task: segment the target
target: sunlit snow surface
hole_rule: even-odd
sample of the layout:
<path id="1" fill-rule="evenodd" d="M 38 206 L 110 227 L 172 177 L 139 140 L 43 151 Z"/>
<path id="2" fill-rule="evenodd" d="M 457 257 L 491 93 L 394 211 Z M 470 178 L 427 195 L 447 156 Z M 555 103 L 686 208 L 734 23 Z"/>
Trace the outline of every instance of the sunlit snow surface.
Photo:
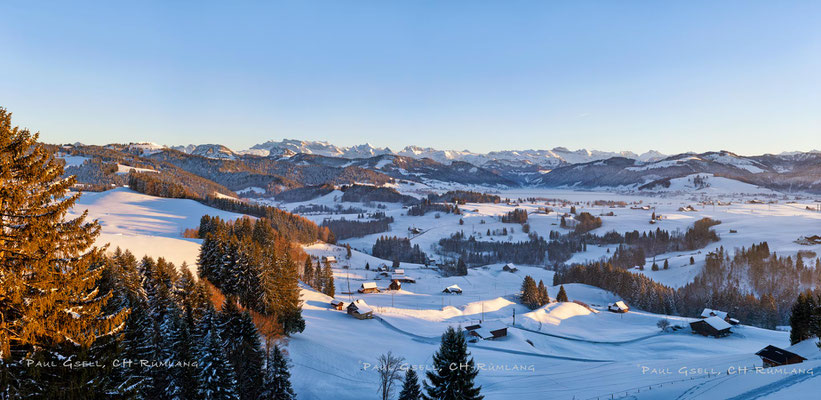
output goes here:
<path id="1" fill-rule="evenodd" d="M 182 232 L 186 229 L 197 228 L 202 215 L 217 215 L 225 219 L 237 219 L 241 214 L 226 212 L 205 206 L 193 200 L 168 199 L 144 195 L 125 188 L 120 188 L 100 193 L 84 193 L 69 215 L 77 216 L 85 210 L 89 211 L 88 220 L 98 220 L 101 225 L 101 234 L 97 242 L 101 244 L 110 243 L 110 251 L 117 247 L 130 250 L 137 258 L 147 255 L 155 257 L 162 257 L 178 266 L 185 262 L 191 267 L 195 267 L 201 240 L 182 238 Z"/>
<path id="2" fill-rule="evenodd" d="M 517 303 L 516 297 L 525 274 L 544 281 L 552 298 L 559 292 L 552 284 L 553 272 L 538 266 L 517 265 L 518 272 L 505 272 L 502 263 L 471 269 L 467 277 L 445 277 L 424 266 L 402 263 L 405 273 L 418 281 L 403 284 L 401 291 L 362 295 L 352 293 L 364 282 L 375 281 L 382 290 L 390 283 L 373 269 L 392 262 L 367 255 L 379 234 L 347 240 L 354 249 L 349 260 L 343 247 L 324 244 L 307 245 L 304 250 L 313 256 L 334 255 L 339 261 L 334 267 L 337 299 L 347 302 L 362 297 L 375 311 L 376 319 L 361 321 L 327 307 L 330 298 L 305 287 L 302 292 L 306 330 L 285 341 L 292 364 L 292 382 L 301 399 L 355 399 L 376 396 L 377 373 L 372 366 L 379 355 L 391 350 L 416 367 L 428 365 L 446 326 L 466 326 L 485 320 L 509 325 L 507 338 L 469 344 L 472 357 L 482 366 L 477 381 L 487 399 L 567 399 L 608 398 L 671 399 L 779 398 L 814 399 L 821 390 L 821 378 L 807 374 L 805 369 L 821 367 L 818 350 L 811 342 L 799 352 L 810 360 L 795 367 L 805 371 L 779 374 L 739 373 L 738 368 L 762 365 L 755 352 L 768 345 L 789 347 L 789 333 L 741 325 L 728 338 L 714 339 L 691 334 L 689 330 L 661 333 L 655 324 L 664 317 L 632 308 L 626 315 L 606 312 L 606 304 L 618 300 L 613 294 L 591 286 L 575 284 L 564 285 L 570 299 L 587 303 L 591 309 L 573 303 L 551 304 L 533 311 Z M 802 249 L 821 253 L 821 245 L 805 246 L 794 243 L 801 236 L 821 234 L 821 213 L 811 211 L 815 196 L 788 197 L 744 184 L 710 177 L 711 187 L 697 191 L 685 181 L 672 181 L 670 189 L 657 194 L 535 189 L 510 190 L 499 193 L 503 198 L 546 197 L 582 202 L 576 209 L 602 216 L 604 226 L 595 233 L 655 229 L 684 230 L 702 216 L 723 221 L 716 228 L 722 240 L 700 251 L 664 254 L 656 262 L 669 258 L 670 270 L 640 272 L 671 286 L 685 285 L 702 269 L 705 253 L 719 246 L 731 249 L 765 241 L 780 255 L 793 254 Z M 182 230 L 195 227 L 204 213 L 234 220 L 240 215 L 224 212 L 187 200 L 161 199 L 121 189 L 84 195 L 74 211 L 86 210 L 103 225 L 100 241 L 130 249 L 137 255 L 163 256 L 176 263 L 195 263 L 200 241 L 181 237 Z M 533 204 L 466 204 L 460 217 L 448 214 L 408 217 L 401 206 L 387 203 L 384 211 L 395 218 L 390 235 L 408 237 L 408 227 L 423 231 L 411 240 L 432 256 L 431 245 L 459 230 L 488 239 L 485 231 L 506 228 L 515 230 L 506 237 L 493 236 L 494 240 L 526 240 L 519 225 L 499 223 L 497 216 L 517 208 L 527 208 L 532 231 L 546 237 L 550 230 L 560 230 L 555 211 L 547 215 L 535 212 L 546 204 L 541 200 Z M 276 205 L 289 210 L 304 204 L 355 206 L 376 212 L 375 204 L 339 203 L 340 191 L 308 202 Z M 586 202 L 605 199 L 638 202 L 652 210 L 588 206 Z M 575 254 L 572 261 L 596 260 L 608 256 L 606 247 L 589 246 L 587 252 Z M 434 185 L 397 182 L 399 191 L 420 197 Z M 462 295 L 443 294 L 441 290 L 455 283 L 465 291 Z M 670 316 L 671 324 L 686 326 L 691 319 Z M 653 210 L 665 217 L 656 224 L 648 223 Z M 701 205 L 703 199 L 720 200 L 731 205 Z M 343 215 L 307 215 L 316 222 Z M 778 201 L 774 204 L 749 204 L 749 200 Z M 696 212 L 677 211 L 690 204 Z M 548 206 L 568 213 L 569 207 Z"/>

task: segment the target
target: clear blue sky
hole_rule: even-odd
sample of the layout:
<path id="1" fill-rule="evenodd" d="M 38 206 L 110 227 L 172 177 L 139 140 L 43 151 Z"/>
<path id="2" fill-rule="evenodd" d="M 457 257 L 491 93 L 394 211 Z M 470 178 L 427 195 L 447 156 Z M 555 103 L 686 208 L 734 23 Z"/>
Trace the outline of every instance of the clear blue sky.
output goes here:
<path id="1" fill-rule="evenodd" d="M 476 151 L 556 147 L 643 151 L 655 149 L 668 153 L 725 149 L 745 154 L 821 148 L 821 2 L 687 1 L 333 1 L 268 2 L 53 2 L 6 1 L 0 4 L 0 103 L 15 114 L 15 123 L 41 132 L 43 141 L 94 143 L 152 141 L 165 144 L 220 143 L 239 150 L 270 139 L 292 138 L 329 141 L 343 146 L 368 142 L 397 149 L 409 144 Z"/>

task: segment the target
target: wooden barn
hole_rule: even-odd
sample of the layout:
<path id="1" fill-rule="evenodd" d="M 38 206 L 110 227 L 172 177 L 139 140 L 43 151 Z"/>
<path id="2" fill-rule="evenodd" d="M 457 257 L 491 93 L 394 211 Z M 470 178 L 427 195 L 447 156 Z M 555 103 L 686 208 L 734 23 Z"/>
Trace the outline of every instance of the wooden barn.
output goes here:
<path id="1" fill-rule="evenodd" d="M 369 319 L 373 318 L 373 309 L 368 305 L 362 299 L 358 299 L 348 305 L 347 309 L 347 313 L 358 319 Z"/>
<path id="2" fill-rule="evenodd" d="M 359 293 L 379 293 L 379 290 L 375 282 L 363 282 L 358 290 Z"/>
<path id="3" fill-rule="evenodd" d="M 390 289 L 388 290 L 400 290 L 401 288 L 401 283 L 399 280 L 395 279 L 393 279 L 388 288 Z"/>
<path id="4" fill-rule="evenodd" d="M 409 276 L 402 274 L 393 274 L 391 277 L 392 280 L 397 280 L 404 283 L 416 283 L 415 279 Z"/>
<path id="5" fill-rule="evenodd" d="M 707 318 L 701 319 L 690 323 L 690 326 L 693 332 L 706 336 L 719 337 L 723 337 L 731 334 L 731 325 L 720 317 L 716 316 L 712 316 Z"/>
<path id="6" fill-rule="evenodd" d="M 443 291 L 443 293 L 449 293 L 454 294 L 452 293 L 458 294 L 462 294 L 462 290 L 459 286 L 454 284 L 445 288 Z"/>
<path id="7" fill-rule="evenodd" d="M 618 301 L 614 303 L 609 305 L 608 306 L 608 311 L 618 313 L 627 313 L 629 310 L 629 306 L 628 306 L 622 301 Z"/>
<path id="8" fill-rule="evenodd" d="M 727 312 L 713 309 L 705 308 L 702 312 L 700 316 L 702 318 L 708 318 L 712 316 L 716 316 L 731 324 L 732 325 L 736 325 L 740 323 L 736 318 L 731 318 Z"/>
<path id="9" fill-rule="evenodd" d="M 794 364 L 800 363 L 806 360 L 806 358 L 792 352 L 770 345 L 769 345 L 755 354 L 762 359 L 764 367 L 771 367 Z"/>
<path id="10" fill-rule="evenodd" d="M 500 322 L 495 321 L 479 324 L 471 325 L 464 328 L 464 331 L 467 336 L 484 340 L 492 340 L 507 336 L 507 326 Z"/>
<path id="11" fill-rule="evenodd" d="M 344 307 L 344 302 L 341 301 L 336 299 L 332 299 L 330 303 L 331 307 L 337 310 L 342 310 Z"/>
<path id="12" fill-rule="evenodd" d="M 338 261 L 335 256 L 323 256 L 322 258 L 322 262 L 325 263 L 331 263 L 329 264 L 337 263 Z"/>

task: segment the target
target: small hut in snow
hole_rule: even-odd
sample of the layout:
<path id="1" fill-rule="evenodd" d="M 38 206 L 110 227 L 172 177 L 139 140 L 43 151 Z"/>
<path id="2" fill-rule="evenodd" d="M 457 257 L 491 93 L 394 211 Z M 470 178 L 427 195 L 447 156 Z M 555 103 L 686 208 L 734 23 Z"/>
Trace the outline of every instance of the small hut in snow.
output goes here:
<path id="1" fill-rule="evenodd" d="M 618 313 L 626 313 L 629 311 L 629 307 L 622 301 L 618 301 L 608 306 L 608 311 Z"/>
<path id="2" fill-rule="evenodd" d="M 348 305 L 347 309 L 347 313 L 358 319 L 369 319 L 373 318 L 373 309 L 368 305 L 362 299 L 358 299 Z"/>
<path id="3" fill-rule="evenodd" d="M 723 337 L 731 334 L 731 325 L 727 322 L 718 316 L 713 316 L 706 318 L 689 323 L 693 332 L 706 336 Z"/>
<path id="4" fill-rule="evenodd" d="M 332 299 L 330 303 L 331 307 L 337 310 L 342 310 L 344 307 L 344 302 L 341 301 L 336 299 Z"/>
<path id="5" fill-rule="evenodd" d="M 379 293 L 379 290 L 375 282 L 363 282 L 358 290 L 359 293 Z"/>
<path id="6" fill-rule="evenodd" d="M 489 322 L 485 322 L 478 324 L 467 326 L 464 329 L 465 334 L 469 337 L 478 338 L 484 340 L 492 340 L 507 336 L 507 326 L 498 321 L 491 321 Z"/>
<path id="7" fill-rule="evenodd" d="M 388 290 L 400 290 L 401 288 L 401 283 L 399 280 L 395 279 L 393 279 L 388 288 L 390 289 Z"/>
<path id="8" fill-rule="evenodd" d="M 791 352 L 771 345 L 769 345 L 755 354 L 762 358 L 764 368 L 765 367 L 771 367 L 801 363 L 807 359 L 802 356 Z"/>
<path id="9" fill-rule="evenodd" d="M 454 294 L 452 293 L 458 294 L 462 294 L 462 290 L 459 286 L 454 284 L 445 288 L 443 291 L 443 293 L 449 293 Z"/>
<path id="10" fill-rule="evenodd" d="M 739 324 L 739 320 L 730 317 L 728 313 L 724 311 L 717 310 L 706 308 L 701 312 L 700 318 L 708 318 L 712 316 L 716 316 L 731 324 L 731 325 L 735 325 Z"/>

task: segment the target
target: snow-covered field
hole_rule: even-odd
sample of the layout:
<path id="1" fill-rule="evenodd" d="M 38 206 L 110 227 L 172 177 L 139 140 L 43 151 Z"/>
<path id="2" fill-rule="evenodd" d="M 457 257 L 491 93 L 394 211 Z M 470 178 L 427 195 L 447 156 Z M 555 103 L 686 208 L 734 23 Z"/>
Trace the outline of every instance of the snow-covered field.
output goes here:
<path id="1" fill-rule="evenodd" d="M 224 219 L 233 220 L 243 215 L 219 210 L 205 206 L 193 200 L 167 199 L 144 195 L 125 188 L 120 188 L 98 193 L 84 193 L 69 214 L 73 217 L 79 216 L 83 211 L 88 210 L 88 220 L 98 220 L 101 225 L 101 233 L 97 244 L 110 244 L 109 251 L 117 247 L 130 250 L 137 257 L 148 255 L 154 257 L 162 257 L 178 266 L 185 262 L 195 272 L 201 239 L 182 238 L 182 232 L 187 229 L 199 227 L 200 218 L 204 215 L 217 215 Z"/>
<path id="2" fill-rule="evenodd" d="M 575 284 L 564 285 L 570 299 L 587 303 L 590 308 L 574 303 L 552 303 L 535 311 L 518 304 L 516 297 L 525 274 L 544 281 L 552 298 L 560 288 L 552 286 L 553 272 L 537 265 L 517 265 L 515 272 L 504 271 L 501 263 L 471 269 L 466 277 L 444 277 L 432 268 L 404 263 L 405 274 L 416 279 L 416 283 L 404 283 L 400 291 L 387 291 L 389 279 L 378 277 L 375 268 L 391 262 L 368 255 L 379 234 L 346 240 L 354 249 L 349 259 L 343 247 L 318 243 L 304 247 L 314 257 L 334 255 L 339 261 L 334 267 L 336 298 L 346 303 L 361 298 L 374 308 L 376 319 L 360 321 L 329 307 L 330 298 L 305 286 L 302 293 L 306 331 L 287 340 L 286 347 L 292 361 L 292 380 L 300 398 L 360 399 L 376 396 L 377 374 L 372 367 L 379 355 L 389 351 L 404 357 L 414 368 L 426 368 L 438 347 L 439 337 L 447 326 L 465 326 L 481 322 L 508 325 L 507 337 L 471 343 L 469 348 L 480 369 L 477 381 L 487 399 L 548 398 L 552 399 L 633 398 L 647 399 L 814 398 L 821 388 L 821 381 L 813 372 L 821 366 L 821 354 L 813 343 L 801 343 L 795 351 L 810 359 L 801 364 L 766 371 L 738 370 L 762 365 L 755 352 L 768 345 L 789 347 L 789 333 L 739 325 L 729 337 L 714 339 L 692 334 L 687 326 L 688 318 L 657 315 L 634 309 L 624 315 L 607 312 L 606 305 L 619 299 L 613 294 L 591 286 Z M 518 224 L 502 224 L 497 217 L 518 207 L 528 209 L 531 231 L 546 237 L 551 230 L 561 230 L 555 212 L 568 212 L 570 207 L 548 199 L 562 199 L 576 204 L 577 211 L 603 215 L 603 226 L 594 232 L 662 229 L 683 231 L 702 216 L 717 219 L 721 241 L 702 251 L 666 254 L 657 261 L 670 258 L 670 270 L 642 271 L 652 279 L 673 286 L 685 285 L 701 270 L 706 252 L 719 245 L 730 249 L 765 241 L 782 256 L 804 249 L 821 253 L 821 245 L 806 246 L 795 243 L 797 238 L 821 233 L 821 213 L 805 209 L 816 205 L 814 197 L 778 194 L 710 177 L 711 187 L 699 190 L 683 182 L 672 182 L 670 191 L 630 193 L 535 189 L 508 190 L 498 193 L 504 198 L 541 198 L 532 203 L 463 205 L 461 217 L 448 214 L 409 217 L 400 205 L 386 203 L 384 211 L 395 219 L 390 234 L 409 238 L 432 257 L 431 246 L 441 238 L 461 230 L 487 241 L 486 230 L 509 229 L 508 237 L 493 236 L 494 240 L 523 240 L 527 237 Z M 100 242 L 127 248 L 139 255 L 163 256 L 173 262 L 195 264 L 200 241 L 182 238 L 181 231 L 195 227 L 204 213 L 232 220 L 240 215 L 219 211 L 192 201 L 154 198 L 122 188 L 108 192 L 84 194 L 73 213 L 88 209 L 90 217 L 102 223 Z M 310 202 L 277 205 L 290 210 L 300 205 L 315 204 L 353 206 L 376 212 L 375 204 L 339 203 L 340 192 L 336 191 Z M 570 261 L 595 260 L 606 256 L 608 248 L 591 246 Z M 382 293 L 358 294 L 355 290 L 366 281 L 375 281 Z M 663 317 L 686 329 L 662 332 L 655 325 Z M 629 205 L 615 208 L 588 205 L 596 200 L 623 200 Z M 401 192 L 422 196 L 423 186 L 397 184 Z M 443 288 L 456 284 L 464 290 L 462 295 L 442 293 Z M 343 215 L 307 215 L 316 222 Z M 657 223 L 649 224 L 652 211 L 665 217 Z M 555 210 L 547 215 L 538 213 L 539 206 Z M 723 205 L 706 205 L 703 201 L 720 201 Z M 678 211 L 689 204 L 697 211 Z M 423 232 L 410 235 L 409 227 Z"/>

